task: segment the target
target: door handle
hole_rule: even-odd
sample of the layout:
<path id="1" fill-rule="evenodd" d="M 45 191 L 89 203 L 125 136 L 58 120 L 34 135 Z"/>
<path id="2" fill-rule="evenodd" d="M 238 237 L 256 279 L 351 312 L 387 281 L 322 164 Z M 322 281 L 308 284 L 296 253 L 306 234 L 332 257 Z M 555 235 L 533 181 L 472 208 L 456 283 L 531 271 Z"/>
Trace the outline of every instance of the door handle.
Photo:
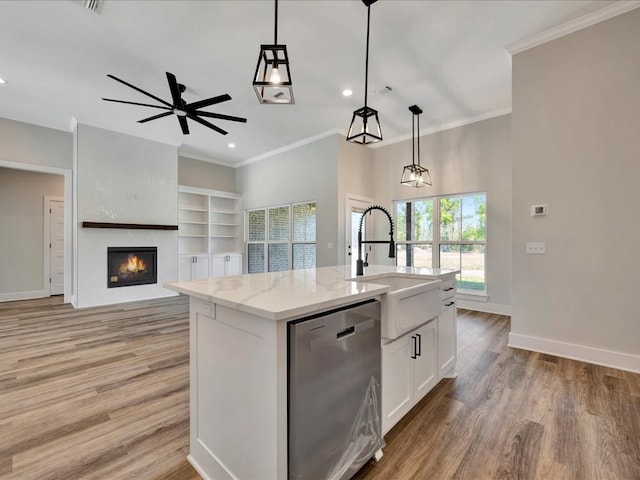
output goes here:
<path id="1" fill-rule="evenodd" d="M 421 356 L 421 334 L 416 334 L 417 340 L 417 344 L 418 348 L 416 353 L 416 357 Z"/>
<path id="2" fill-rule="evenodd" d="M 411 357 L 412 359 L 416 359 L 417 357 L 417 337 L 412 335 L 413 347 L 413 352 Z"/>

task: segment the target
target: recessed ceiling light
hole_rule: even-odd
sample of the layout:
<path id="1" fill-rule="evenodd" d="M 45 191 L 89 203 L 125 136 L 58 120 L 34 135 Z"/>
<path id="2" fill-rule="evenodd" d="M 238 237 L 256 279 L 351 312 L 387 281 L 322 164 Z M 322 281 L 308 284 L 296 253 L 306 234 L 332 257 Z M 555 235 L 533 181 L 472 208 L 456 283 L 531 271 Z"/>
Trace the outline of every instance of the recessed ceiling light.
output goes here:
<path id="1" fill-rule="evenodd" d="M 230 143 L 229 142 L 228 147 L 232 149 L 236 147 L 236 144 L 232 143 Z"/>
<path id="2" fill-rule="evenodd" d="M 8 83 L 4 78 L 0 77 L 0 84 L 6 84 Z"/>
<path id="3" fill-rule="evenodd" d="M 352 90 L 348 89 L 346 89 L 342 91 L 342 95 L 346 97 L 351 96 L 353 94 Z"/>

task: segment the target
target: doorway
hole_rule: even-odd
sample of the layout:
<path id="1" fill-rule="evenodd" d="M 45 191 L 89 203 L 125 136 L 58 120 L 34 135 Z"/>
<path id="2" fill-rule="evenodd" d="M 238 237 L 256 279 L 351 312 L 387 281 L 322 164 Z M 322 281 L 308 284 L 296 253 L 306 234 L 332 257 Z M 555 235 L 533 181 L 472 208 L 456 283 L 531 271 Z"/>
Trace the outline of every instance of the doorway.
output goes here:
<path id="1" fill-rule="evenodd" d="M 358 246 L 357 237 L 360 220 L 365 209 L 372 205 L 372 199 L 355 195 L 347 194 L 345 221 L 345 265 L 351 265 L 352 268 L 355 269 L 358 256 Z M 363 229 L 363 240 L 366 235 L 366 222 Z M 363 250 L 363 259 L 366 254 Z"/>

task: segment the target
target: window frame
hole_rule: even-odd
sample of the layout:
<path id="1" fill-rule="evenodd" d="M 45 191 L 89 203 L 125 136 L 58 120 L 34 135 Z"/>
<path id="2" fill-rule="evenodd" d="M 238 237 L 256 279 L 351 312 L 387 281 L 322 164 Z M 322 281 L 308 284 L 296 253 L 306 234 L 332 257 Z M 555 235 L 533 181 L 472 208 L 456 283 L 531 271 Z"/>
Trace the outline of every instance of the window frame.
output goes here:
<path id="1" fill-rule="evenodd" d="M 393 201 L 394 211 L 397 215 L 399 204 L 414 203 L 420 201 L 432 201 L 433 208 L 432 229 L 432 236 L 431 240 L 396 240 L 396 253 L 399 245 L 411 245 L 431 245 L 431 268 L 440 268 L 441 245 L 469 246 L 479 245 L 484 247 L 483 263 L 484 279 L 484 290 L 475 290 L 460 288 L 460 274 L 456 275 L 459 283 L 457 292 L 468 295 L 486 296 L 488 291 L 487 264 L 488 226 L 488 220 L 485 213 L 485 236 L 484 241 L 474 240 L 441 240 L 440 236 L 441 232 L 441 215 L 440 200 L 446 198 L 458 198 L 471 197 L 479 195 L 484 195 L 485 199 L 485 209 L 488 204 L 488 192 L 480 191 L 438 195 L 395 200 Z M 460 271 L 462 268 L 462 259 L 460 259 Z M 410 214 L 414 215 L 413 208 Z M 396 256 L 396 265 L 398 265 Z"/>

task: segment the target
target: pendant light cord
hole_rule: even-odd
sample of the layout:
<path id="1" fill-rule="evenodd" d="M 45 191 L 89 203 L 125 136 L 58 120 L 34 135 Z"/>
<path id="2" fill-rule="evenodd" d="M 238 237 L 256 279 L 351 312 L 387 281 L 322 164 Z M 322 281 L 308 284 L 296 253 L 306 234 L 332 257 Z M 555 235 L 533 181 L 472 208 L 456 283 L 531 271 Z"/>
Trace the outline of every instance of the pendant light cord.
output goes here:
<path id="1" fill-rule="evenodd" d="M 412 163 L 415 167 L 415 114 L 413 114 L 412 121 Z"/>
<path id="2" fill-rule="evenodd" d="M 367 8 L 367 24 L 366 45 L 366 49 L 365 72 L 365 87 L 364 104 L 365 108 L 367 107 L 368 85 L 368 74 L 369 52 L 369 37 L 370 15 L 370 4 Z M 363 121 L 366 123 L 366 116 Z"/>
<path id="3" fill-rule="evenodd" d="M 274 45 L 276 45 L 278 44 L 277 40 L 277 36 L 278 30 L 277 32 L 278 20 L 278 0 L 275 0 L 275 16 L 274 35 Z"/>
<path id="4" fill-rule="evenodd" d="M 419 114 L 415 116 L 417 116 L 417 141 L 418 149 L 417 147 L 418 153 L 418 165 L 420 168 L 420 143 L 419 124 Z"/>

